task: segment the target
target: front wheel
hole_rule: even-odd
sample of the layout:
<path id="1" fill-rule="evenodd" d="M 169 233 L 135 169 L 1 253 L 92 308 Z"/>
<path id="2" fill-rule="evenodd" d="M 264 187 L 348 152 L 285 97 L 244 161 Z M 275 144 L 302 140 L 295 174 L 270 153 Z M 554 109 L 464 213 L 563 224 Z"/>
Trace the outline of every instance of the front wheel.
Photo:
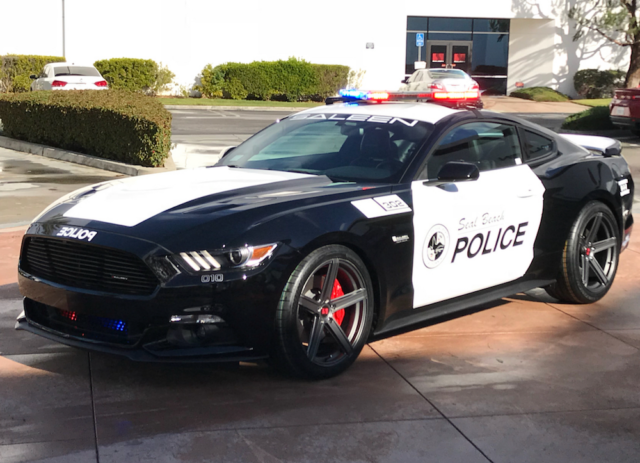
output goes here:
<path id="1" fill-rule="evenodd" d="M 364 346 L 372 325 L 374 300 L 371 280 L 365 266 L 359 257 L 351 249 L 337 245 L 330 245 L 318 249 L 309 254 L 297 267 L 291 275 L 282 294 L 276 314 L 275 337 L 272 359 L 278 368 L 293 375 L 313 379 L 320 379 L 332 377 L 346 370 L 356 359 Z"/>
<path id="2" fill-rule="evenodd" d="M 583 208 L 573 226 L 565 245 L 560 272 L 556 282 L 546 289 L 551 296 L 565 302 L 582 304 L 595 302 L 602 298 L 609 290 L 613 282 L 617 270 L 620 245 L 618 226 L 615 218 L 609 208 L 599 201 L 592 201 Z"/>

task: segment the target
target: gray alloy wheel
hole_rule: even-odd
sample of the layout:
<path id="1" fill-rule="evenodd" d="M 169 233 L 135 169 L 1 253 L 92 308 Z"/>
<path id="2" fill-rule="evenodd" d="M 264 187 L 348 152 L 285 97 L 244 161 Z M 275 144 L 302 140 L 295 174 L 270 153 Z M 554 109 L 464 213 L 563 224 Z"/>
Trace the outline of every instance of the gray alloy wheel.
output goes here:
<path id="1" fill-rule="evenodd" d="M 332 245 L 323 247 L 313 252 L 303 260 L 292 274 L 281 298 L 276 317 L 276 344 L 273 355 L 276 365 L 286 372 L 299 376 L 316 379 L 326 378 L 339 374 L 353 363 L 363 348 L 371 328 L 373 309 L 372 285 L 366 267 L 354 252 L 343 246 Z"/>
<path id="2" fill-rule="evenodd" d="M 599 300 L 607 293 L 613 282 L 617 270 L 620 247 L 619 230 L 615 218 L 609 208 L 599 201 L 592 201 L 584 207 L 573 226 L 568 239 L 565 244 L 561 269 L 556 283 L 547 288 L 547 292 L 552 296 L 563 301 L 573 303 L 590 303 Z"/>

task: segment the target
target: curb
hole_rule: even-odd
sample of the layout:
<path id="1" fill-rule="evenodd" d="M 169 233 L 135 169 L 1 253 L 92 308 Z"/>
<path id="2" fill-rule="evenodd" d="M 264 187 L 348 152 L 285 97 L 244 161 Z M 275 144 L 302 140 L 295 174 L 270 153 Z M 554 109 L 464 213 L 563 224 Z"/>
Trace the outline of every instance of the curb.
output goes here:
<path id="1" fill-rule="evenodd" d="M 115 161 L 105 159 L 90 155 L 65 150 L 15 139 L 3 136 L 0 136 L 0 147 L 50 158 L 82 165 L 132 176 L 144 175 L 175 170 L 175 166 L 172 161 L 168 158 L 167 167 L 157 168 L 151 168 L 131 165 Z"/>
<path id="2" fill-rule="evenodd" d="M 312 108 L 314 107 L 275 107 L 269 106 L 265 107 L 255 106 L 216 106 L 194 105 L 164 105 L 165 109 L 170 110 L 179 110 L 190 109 L 211 111 L 216 110 L 252 111 L 271 111 L 292 112 L 296 112 Z"/>

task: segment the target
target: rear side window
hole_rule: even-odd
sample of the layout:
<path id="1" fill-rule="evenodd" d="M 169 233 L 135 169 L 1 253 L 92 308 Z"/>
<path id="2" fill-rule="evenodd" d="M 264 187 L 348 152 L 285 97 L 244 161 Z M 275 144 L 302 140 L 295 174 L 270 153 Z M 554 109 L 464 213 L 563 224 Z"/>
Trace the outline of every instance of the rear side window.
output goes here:
<path id="1" fill-rule="evenodd" d="M 517 165 L 521 163 L 521 155 L 519 139 L 515 127 L 498 123 L 484 122 L 474 122 L 457 127 L 447 134 L 439 143 L 435 151 L 427 162 L 427 178 L 436 178 L 441 167 L 447 162 L 458 161 L 473 163 L 477 165 L 480 171 L 488 171 Z"/>
<path id="2" fill-rule="evenodd" d="M 527 160 L 536 160 L 554 152 L 554 145 L 553 140 L 549 138 L 528 130 L 524 130 L 524 138 L 527 154 Z"/>

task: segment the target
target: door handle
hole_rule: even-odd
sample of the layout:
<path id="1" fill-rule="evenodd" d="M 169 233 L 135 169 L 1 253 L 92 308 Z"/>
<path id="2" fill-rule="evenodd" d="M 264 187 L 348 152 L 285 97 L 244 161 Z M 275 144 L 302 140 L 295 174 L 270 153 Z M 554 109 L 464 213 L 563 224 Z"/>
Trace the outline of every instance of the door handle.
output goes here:
<path id="1" fill-rule="evenodd" d="M 520 198 L 526 198 L 530 197 L 534 195 L 533 189 L 526 189 L 528 190 L 523 190 L 517 193 L 517 197 Z"/>

